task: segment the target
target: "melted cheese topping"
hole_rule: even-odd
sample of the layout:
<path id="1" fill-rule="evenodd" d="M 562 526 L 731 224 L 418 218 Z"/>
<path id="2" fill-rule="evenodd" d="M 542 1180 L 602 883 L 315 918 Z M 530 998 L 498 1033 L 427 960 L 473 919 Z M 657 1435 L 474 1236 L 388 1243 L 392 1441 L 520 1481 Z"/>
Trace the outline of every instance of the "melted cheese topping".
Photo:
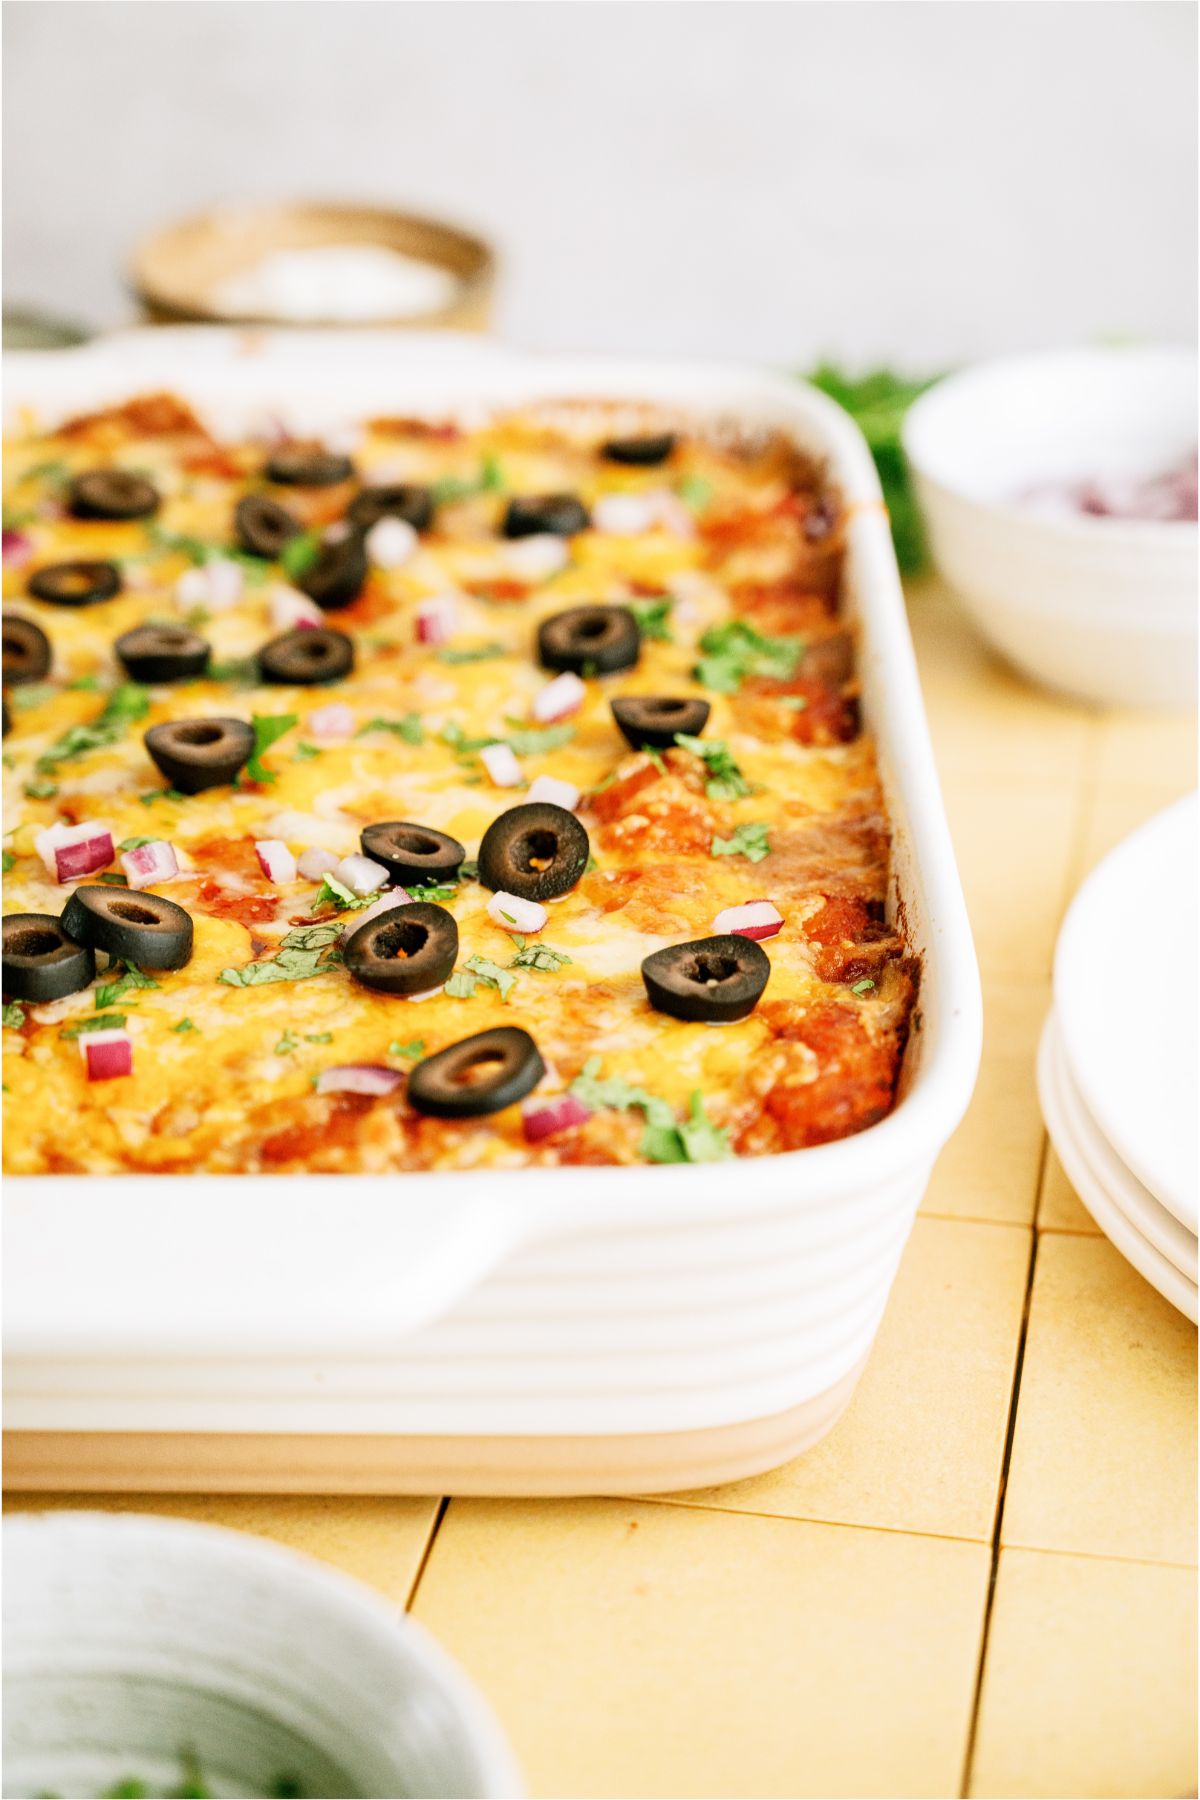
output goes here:
<path id="1" fill-rule="evenodd" d="M 23 1005 L 4 1037 L 7 1167 L 19 1171 L 381 1169 L 643 1159 L 643 1112 L 603 1109 L 581 1128 L 530 1146 L 517 1107 L 478 1121 L 420 1119 L 403 1100 L 315 1094 L 322 1069 L 360 1061 L 398 1068 L 494 1024 L 521 1024 L 535 1037 L 549 1070 L 537 1097 L 562 1091 L 590 1059 L 685 1115 L 697 1093 L 727 1153 L 763 1154 L 861 1130 L 890 1106 L 915 984 L 901 939 L 881 923 L 888 847 L 871 741 L 859 732 L 851 649 L 836 606 L 841 537 L 834 500 L 786 443 L 725 440 L 694 424 L 663 468 L 626 468 L 598 456 L 595 410 L 499 417 L 469 429 L 380 420 L 357 434 L 354 481 L 331 489 L 269 489 L 313 531 L 337 522 L 363 478 L 447 483 L 475 490 L 445 501 L 408 562 L 372 570 L 360 598 L 327 621 L 355 639 L 356 669 L 333 687 L 257 687 L 237 665 L 278 632 L 271 611 L 283 569 L 238 558 L 240 598 L 212 584 L 217 610 L 195 609 L 194 556 L 230 549 L 234 500 L 263 485 L 261 444 L 216 445 L 178 404 L 161 397 L 8 445 L 6 507 L 26 562 L 4 571 L 6 606 L 41 625 L 54 649 L 48 681 L 8 692 L 14 724 L 5 746 L 5 910 L 59 914 L 71 890 L 51 880 L 34 850 L 35 834 L 56 821 L 104 820 L 115 841 L 158 836 L 175 846 L 183 873 L 158 891 L 188 908 L 196 927 L 192 961 L 115 1003 L 133 1040 L 133 1075 L 89 1084 L 70 1026 L 96 1011 L 96 988 L 46 1006 Z M 564 743 L 519 757 L 525 781 L 547 774 L 578 786 L 594 864 L 573 892 L 553 903 L 539 939 L 570 958 L 555 973 L 522 967 L 505 1001 L 493 987 L 411 1001 L 370 992 L 335 964 L 312 978 L 236 988 L 218 978 L 274 952 L 287 929 L 313 922 L 316 882 L 269 883 L 252 853 L 255 838 L 354 852 L 363 826 L 380 819 L 414 819 L 460 838 L 473 858 L 485 828 L 523 793 L 494 787 L 478 757 L 448 742 L 530 729 L 532 700 L 551 678 L 534 660 L 537 623 L 580 602 L 641 603 L 669 595 L 667 634 L 644 636 L 637 668 L 592 681 Z M 755 898 L 771 898 L 784 916 L 765 996 L 749 1019 L 720 1029 L 678 1022 L 649 1008 L 639 967 L 651 950 L 710 934 L 719 911 Z M 273 780 L 171 796 L 142 744 L 150 725 L 204 715 L 295 715 L 296 722 L 263 756 Z M 94 720 L 121 675 L 111 646 L 130 627 L 155 619 L 188 620 L 209 639 L 221 678 L 148 689 L 149 710 L 111 743 L 58 758 L 63 735 Z M 725 741 L 750 789 L 741 799 L 712 795 L 701 759 L 675 748 L 661 762 L 629 752 L 608 710 L 613 696 L 666 693 L 711 701 L 705 742 Z M 804 654 L 790 680 L 749 675 L 731 695 L 695 678 L 703 632 L 738 615 L 764 633 L 804 636 Z M 567 561 L 503 539 L 498 524 L 511 495 L 576 493 L 590 509 L 610 495 L 645 496 L 642 509 L 600 507 L 622 531 L 587 530 L 566 541 Z M 69 474 L 109 464 L 146 473 L 164 498 L 156 519 L 126 523 L 76 521 L 59 504 Z M 77 609 L 43 604 L 26 592 L 32 570 L 74 557 L 117 562 L 125 585 L 117 598 Z M 515 943 L 487 914 L 488 891 L 467 880 L 446 903 L 460 926 L 461 955 L 511 966 Z M 455 594 L 457 629 L 444 651 L 415 642 L 414 617 L 422 598 Z M 344 743 L 316 744 L 305 719 L 334 700 L 351 707 L 357 733 Z M 759 862 L 711 850 L 746 824 L 766 825 L 771 852 Z"/>

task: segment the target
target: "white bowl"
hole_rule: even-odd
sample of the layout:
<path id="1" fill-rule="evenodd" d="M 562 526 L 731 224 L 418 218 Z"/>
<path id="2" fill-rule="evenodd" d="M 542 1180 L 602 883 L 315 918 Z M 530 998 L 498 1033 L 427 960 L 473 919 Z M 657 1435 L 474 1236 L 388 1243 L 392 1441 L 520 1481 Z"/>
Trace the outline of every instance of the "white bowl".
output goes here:
<path id="1" fill-rule="evenodd" d="M 179 1788 L 181 1752 L 194 1754 L 208 1788 L 217 1795 L 270 1795 L 283 1775 L 308 1796 L 498 1796 L 520 1793 L 519 1780 L 497 1727 L 464 1676 L 423 1631 L 367 1589 L 303 1556 L 243 1534 L 146 1516 L 65 1513 L 12 1515 L 4 1523 L 4 1793 L 99 1795 L 124 1778 L 139 1777 L 155 1795 Z"/>
<path id="2" fill-rule="evenodd" d="M 1150 522 L 1076 516 L 1047 516 L 1021 500 L 1022 494 L 1043 483 L 1152 475 L 1186 460 L 1197 442 L 1196 357 L 1187 349 L 1130 347 L 1055 352 L 985 364 L 945 379 L 915 403 L 904 425 L 904 444 L 936 563 L 987 638 L 1029 676 L 1095 701 L 1168 706 L 1194 704 L 1197 674 L 1197 528 L 1194 522 Z"/>

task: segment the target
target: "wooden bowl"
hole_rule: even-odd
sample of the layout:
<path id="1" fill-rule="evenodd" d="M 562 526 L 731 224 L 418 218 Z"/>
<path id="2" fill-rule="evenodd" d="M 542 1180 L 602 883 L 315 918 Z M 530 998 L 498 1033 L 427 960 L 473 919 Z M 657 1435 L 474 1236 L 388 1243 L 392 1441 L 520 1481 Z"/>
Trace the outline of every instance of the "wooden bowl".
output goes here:
<path id="1" fill-rule="evenodd" d="M 145 237 L 135 246 L 130 269 L 130 282 L 150 322 L 244 323 L 273 326 L 450 328 L 483 331 L 488 329 L 495 272 L 494 252 L 483 240 L 443 222 L 386 208 L 332 202 L 224 207 L 180 221 Z M 360 320 L 278 317 L 268 314 L 232 313 L 219 307 L 216 296 L 222 284 L 276 251 L 366 243 L 381 245 L 448 271 L 457 285 L 452 299 L 434 311 Z"/>

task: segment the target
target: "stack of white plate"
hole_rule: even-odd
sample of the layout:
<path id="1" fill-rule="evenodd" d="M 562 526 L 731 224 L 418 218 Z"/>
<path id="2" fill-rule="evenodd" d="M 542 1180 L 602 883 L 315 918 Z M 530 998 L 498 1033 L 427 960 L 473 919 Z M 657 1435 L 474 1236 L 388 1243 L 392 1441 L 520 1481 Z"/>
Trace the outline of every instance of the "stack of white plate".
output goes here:
<path id="1" fill-rule="evenodd" d="M 1054 1006 L 1043 1031 L 1038 1066 L 1039 1095 L 1049 1134 L 1067 1174 L 1096 1222 L 1132 1265 L 1188 1318 L 1197 1320 L 1197 1099 L 1200 1094 L 1200 1057 L 1197 1042 L 1197 806 L 1194 794 L 1166 810 L 1128 838 L 1094 871 L 1075 898 L 1060 935 L 1054 967 Z"/>

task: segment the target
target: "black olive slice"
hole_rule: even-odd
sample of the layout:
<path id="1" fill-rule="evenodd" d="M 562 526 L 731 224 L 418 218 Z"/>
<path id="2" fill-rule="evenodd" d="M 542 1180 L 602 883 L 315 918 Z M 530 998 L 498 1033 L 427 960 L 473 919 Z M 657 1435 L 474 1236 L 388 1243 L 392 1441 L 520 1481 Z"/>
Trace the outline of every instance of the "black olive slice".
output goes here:
<path id="1" fill-rule="evenodd" d="M 36 623 L 17 614 L 5 612 L 3 616 L 3 681 L 6 687 L 41 681 L 48 673 L 51 665 L 52 653 L 49 639 Z"/>
<path id="2" fill-rule="evenodd" d="M 552 803 L 530 803 L 506 810 L 489 826 L 481 842 L 478 861 L 480 881 L 491 890 L 506 892 L 527 900 L 542 902 L 558 897 L 573 889 L 586 869 L 590 853 L 588 833 L 574 814 Z"/>
<path id="3" fill-rule="evenodd" d="M 131 679 L 143 683 L 167 683 L 197 678 L 203 674 L 208 664 L 211 647 L 202 636 L 181 626 L 147 624 L 133 629 L 118 637 L 114 645 L 115 653 Z"/>
<path id="4" fill-rule="evenodd" d="M 367 578 L 368 562 L 362 535 L 352 531 L 347 537 L 321 545 L 314 561 L 299 579 L 297 585 L 324 610 L 339 610 L 351 604 L 358 596 Z"/>
<path id="5" fill-rule="evenodd" d="M 637 436 L 606 441 L 600 452 L 605 460 L 626 466 L 647 467 L 659 466 L 669 458 L 675 448 L 676 438 L 674 433 L 666 433 Z"/>
<path id="6" fill-rule="evenodd" d="M 451 836 L 414 822 L 404 821 L 386 821 L 369 825 L 361 834 L 362 853 L 385 867 L 391 880 L 407 888 L 415 884 L 455 881 L 466 854 L 465 847 Z"/>
<path id="7" fill-rule="evenodd" d="M 348 457 L 330 452 L 311 444 L 284 445 L 266 460 L 265 471 L 268 480 L 282 485 L 312 487 L 331 486 L 352 478 L 354 473 L 353 465 Z"/>
<path id="8" fill-rule="evenodd" d="M 545 1066 L 534 1040 L 520 1027 L 499 1027 L 470 1036 L 417 1063 L 409 1075 L 407 1093 L 410 1104 L 419 1112 L 441 1118 L 470 1118 L 490 1114 L 516 1103 L 533 1090 L 545 1073 Z"/>
<path id="9" fill-rule="evenodd" d="M 71 514 L 77 518 L 91 520 L 125 521 L 151 516 L 159 509 L 160 495 L 152 482 L 141 476 L 117 468 L 103 468 L 81 473 L 70 482 L 67 489 L 67 506 Z"/>
<path id="10" fill-rule="evenodd" d="M 76 941 L 142 968 L 179 969 L 190 960 L 193 947 L 193 920 L 183 907 L 161 895 L 106 886 L 81 886 L 75 890 L 62 913 L 62 926 Z"/>
<path id="11" fill-rule="evenodd" d="M 719 935 L 661 949 L 645 958 L 640 968 L 651 1007 L 676 1018 L 693 1022 L 724 1023 L 742 1019 L 752 1012 L 766 987 L 771 971 L 770 960 L 756 941 L 736 935 Z"/>
<path id="12" fill-rule="evenodd" d="M 297 628 L 270 641 L 258 651 L 259 672 L 263 682 L 287 685 L 319 685 L 339 680 L 351 672 L 354 664 L 354 643 L 345 633 L 329 628 Z"/>
<path id="13" fill-rule="evenodd" d="M 571 608 L 553 615 L 540 625 L 537 635 L 538 656 L 542 666 L 553 671 L 569 671 L 579 674 L 606 674 L 634 666 L 640 655 L 640 632 L 635 616 L 626 606 L 594 604 Z"/>
<path id="14" fill-rule="evenodd" d="M 177 720 L 155 726 L 144 734 L 144 743 L 149 754 L 171 787 L 187 794 L 194 794 L 212 787 L 229 784 L 249 759 L 254 749 L 255 735 L 252 727 L 241 719 L 220 717 Z"/>
<path id="15" fill-rule="evenodd" d="M 712 709 L 708 701 L 667 696 L 630 696 L 611 700 L 610 705 L 617 726 L 629 744 L 635 749 L 643 748 L 666 749 L 674 745 L 676 732 L 698 737 L 702 733 Z"/>
<path id="16" fill-rule="evenodd" d="M 41 1002 L 55 1000 L 76 992 L 88 985 L 95 975 L 95 959 L 92 949 L 73 940 L 58 917 L 49 914 L 18 913 L 7 915 L 3 921 L 3 992 L 11 998 Z"/>
<path id="17" fill-rule="evenodd" d="M 376 991 L 399 995 L 422 994 L 440 986 L 452 971 L 458 956 L 459 940 L 457 921 L 445 908 L 429 902 L 412 902 L 387 909 L 353 931 L 342 947 L 346 969 L 361 984 Z"/>
<path id="18" fill-rule="evenodd" d="M 248 554 L 273 560 L 278 557 L 285 544 L 302 532 L 302 525 L 283 504 L 264 494 L 249 494 L 238 501 L 234 514 L 234 526 L 237 545 Z"/>
<path id="19" fill-rule="evenodd" d="M 27 588 L 31 595 L 50 604 L 79 607 L 111 599 L 122 590 L 121 575 L 116 566 L 109 562 L 85 560 L 72 560 L 45 566 L 31 575 Z"/>
<path id="20" fill-rule="evenodd" d="M 576 496 L 566 493 L 540 496 L 514 497 L 507 506 L 503 522 L 503 534 L 512 540 L 542 534 L 569 536 L 588 529 L 590 522 L 587 510 Z"/>
<path id="21" fill-rule="evenodd" d="M 426 530 L 432 522 L 434 511 L 434 498 L 430 488 L 412 484 L 366 486 L 352 500 L 346 514 L 347 521 L 364 532 L 384 517 L 397 518 L 409 524 L 418 532 Z"/>

